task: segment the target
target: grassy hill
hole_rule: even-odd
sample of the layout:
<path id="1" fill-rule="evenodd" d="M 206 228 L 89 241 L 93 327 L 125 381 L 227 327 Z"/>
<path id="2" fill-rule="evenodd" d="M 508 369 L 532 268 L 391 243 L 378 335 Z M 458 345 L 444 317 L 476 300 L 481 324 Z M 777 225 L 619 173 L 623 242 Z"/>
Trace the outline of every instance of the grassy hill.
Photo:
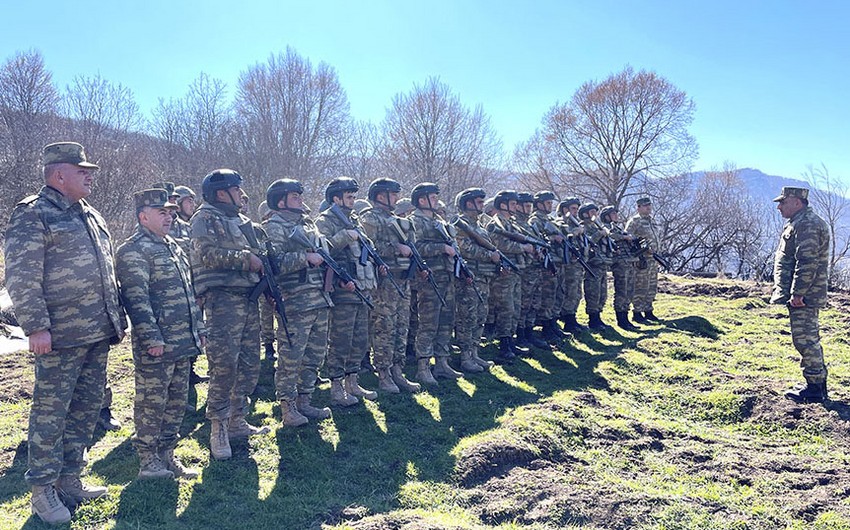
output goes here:
<path id="1" fill-rule="evenodd" d="M 832 402 L 827 405 L 797 405 L 781 397 L 785 389 L 800 379 L 799 361 L 791 345 L 785 309 L 765 304 L 765 290 L 749 284 L 676 278 L 662 282 L 657 312 L 665 321 L 634 333 L 614 331 L 581 335 L 562 351 L 539 352 L 531 359 L 413 396 L 381 396 L 378 402 L 334 412 L 334 419 L 296 429 L 281 429 L 235 447 L 230 462 L 209 462 L 208 427 L 203 421 L 204 385 L 199 385 L 198 411 L 187 416 L 178 454 L 204 471 L 196 482 L 134 481 L 139 465 L 127 438 L 131 435 L 132 368 L 127 343 L 113 350 L 109 376 L 116 389 L 116 413 L 126 426 L 117 433 L 100 434 L 90 454 L 89 480 L 110 486 L 109 496 L 80 508 L 71 528 L 229 528 L 440 529 L 457 528 L 822 529 L 850 529 L 850 410 L 846 385 L 850 375 L 846 304 L 834 305 L 822 314 L 823 340 L 830 369 Z M 29 514 L 29 496 L 23 481 L 26 459 L 25 430 L 32 379 L 30 354 L 22 353 L 0 358 L 0 512 L 0 528 L 42 528 Z M 279 412 L 272 392 L 271 365 L 264 366 L 252 422 L 279 426 Z M 329 399 L 326 387 L 316 394 L 321 403 Z"/>

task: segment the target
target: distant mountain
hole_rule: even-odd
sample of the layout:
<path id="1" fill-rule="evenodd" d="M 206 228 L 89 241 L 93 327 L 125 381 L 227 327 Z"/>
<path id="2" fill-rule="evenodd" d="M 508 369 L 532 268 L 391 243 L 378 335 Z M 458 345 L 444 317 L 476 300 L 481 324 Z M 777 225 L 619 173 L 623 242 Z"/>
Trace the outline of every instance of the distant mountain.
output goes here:
<path id="1" fill-rule="evenodd" d="M 798 179 L 793 179 L 780 176 L 768 175 L 757 169 L 747 168 L 737 170 L 739 176 L 746 186 L 752 197 L 758 199 L 763 197 L 767 203 L 779 194 L 783 186 L 804 187 L 809 187 L 805 181 Z"/>

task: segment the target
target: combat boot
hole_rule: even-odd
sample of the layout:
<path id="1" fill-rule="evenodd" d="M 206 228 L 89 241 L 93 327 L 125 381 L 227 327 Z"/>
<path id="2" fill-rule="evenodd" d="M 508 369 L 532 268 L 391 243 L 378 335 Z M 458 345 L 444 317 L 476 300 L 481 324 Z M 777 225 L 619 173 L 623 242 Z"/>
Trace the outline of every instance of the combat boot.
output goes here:
<path id="1" fill-rule="evenodd" d="M 395 382 L 390 368 L 383 368 L 378 370 L 378 375 L 379 391 L 395 394 L 400 394 L 400 388 Z"/>
<path id="2" fill-rule="evenodd" d="M 495 323 L 490 323 L 484 325 L 482 340 L 482 342 L 489 340 L 493 338 L 495 333 Z"/>
<path id="3" fill-rule="evenodd" d="M 280 402 L 282 421 L 283 425 L 289 427 L 296 427 L 308 423 L 308 419 L 300 413 L 294 403 L 290 401 L 282 400 Z"/>
<path id="4" fill-rule="evenodd" d="M 602 331 L 609 329 L 609 326 L 602 321 L 600 313 L 588 313 L 589 321 L 589 328 L 593 330 Z"/>
<path id="5" fill-rule="evenodd" d="M 569 332 L 574 334 L 583 332 L 588 328 L 578 323 L 575 314 L 566 314 L 564 317 L 564 329 Z"/>
<path id="6" fill-rule="evenodd" d="M 247 423 L 245 417 L 237 414 L 230 417 L 228 424 L 228 435 L 229 439 L 240 439 L 263 434 L 270 432 L 270 428 L 267 426 L 256 427 Z"/>
<path id="7" fill-rule="evenodd" d="M 477 348 L 472 354 L 472 360 L 475 362 L 485 370 L 488 370 L 496 364 L 494 362 L 482 359 L 478 354 Z"/>
<path id="8" fill-rule="evenodd" d="M 363 388 L 359 385 L 358 374 L 355 373 L 346 375 L 345 380 L 345 389 L 348 394 L 355 397 L 370 400 L 375 400 L 378 396 L 377 392 Z"/>
<path id="9" fill-rule="evenodd" d="M 542 322 L 542 333 L 543 337 L 548 343 L 553 345 L 558 343 L 562 340 L 562 336 L 560 330 L 557 330 L 557 324 L 554 323 L 554 319 L 549 319 Z"/>
<path id="10" fill-rule="evenodd" d="M 515 337 L 514 344 L 519 347 L 527 349 L 531 347 L 531 346 L 526 335 L 526 328 L 522 326 L 518 326 Z"/>
<path id="11" fill-rule="evenodd" d="M 660 322 L 660 319 L 656 316 L 654 315 L 653 310 L 649 310 L 644 312 L 644 316 L 647 321 L 654 322 Z"/>
<path id="12" fill-rule="evenodd" d="M 264 351 L 266 360 L 272 360 L 276 358 L 276 353 L 273 342 L 269 342 L 264 344 Z"/>
<path id="13" fill-rule="evenodd" d="M 326 407 L 318 408 L 311 405 L 311 394 L 299 394 L 296 401 L 296 406 L 299 412 L 305 417 L 313 419 L 327 419 L 331 417 L 331 410 Z"/>
<path id="14" fill-rule="evenodd" d="M 531 346 L 540 349 L 549 349 L 549 343 L 541 338 L 535 334 L 533 330 L 533 326 L 526 326 L 524 335 Z"/>
<path id="15" fill-rule="evenodd" d="M 484 368 L 477 362 L 473 358 L 473 354 L 469 352 L 461 352 L 461 364 L 460 366 L 463 372 L 474 373 L 480 373 L 484 371 Z"/>
<path id="16" fill-rule="evenodd" d="M 160 451 L 160 459 L 165 465 L 168 470 L 173 474 L 175 478 L 194 479 L 200 476 L 200 472 L 196 469 L 184 467 L 180 461 L 176 456 L 173 449 Z"/>
<path id="17" fill-rule="evenodd" d="M 808 382 L 805 386 L 801 385 L 785 393 L 786 397 L 798 403 L 820 403 L 826 401 L 827 397 L 826 392 L 826 386 L 825 382 L 819 383 Z"/>
<path id="18" fill-rule="evenodd" d="M 419 392 L 421 389 L 421 384 L 408 380 L 403 372 L 401 365 L 395 364 L 390 369 L 393 382 L 397 385 L 398 389 L 413 393 Z"/>
<path id="19" fill-rule="evenodd" d="M 43 522 L 53 525 L 67 523 L 71 521 L 71 514 L 69 510 L 61 501 L 53 484 L 41 486 L 33 486 L 32 490 L 31 507 L 32 513 L 37 515 Z"/>
<path id="20" fill-rule="evenodd" d="M 121 428 L 121 424 L 118 420 L 114 418 L 109 407 L 101 408 L 98 419 L 97 425 L 106 431 L 116 431 Z"/>
<path id="21" fill-rule="evenodd" d="M 529 348 L 520 346 L 515 340 L 513 336 L 508 337 L 508 342 L 512 353 L 516 356 L 523 356 L 528 355 L 530 351 Z"/>
<path id="22" fill-rule="evenodd" d="M 140 470 L 138 474 L 138 479 L 174 479 L 174 473 L 168 469 L 165 463 L 161 460 L 157 454 L 144 454 L 140 456 Z"/>
<path id="23" fill-rule="evenodd" d="M 211 420 L 210 448 L 213 458 L 217 460 L 226 460 L 232 458 L 232 450 L 230 445 L 228 429 L 223 420 Z"/>
<path id="24" fill-rule="evenodd" d="M 455 370 L 448 364 L 448 357 L 437 357 L 435 365 L 432 371 L 433 376 L 437 378 L 452 379 L 460 379 L 464 374 Z"/>
<path id="25" fill-rule="evenodd" d="M 99 498 L 107 494 L 107 488 L 103 486 L 90 486 L 82 483 L 80 477 L 71 475 L 64 475 L 59 478 L 55 484 L 56 489 L 60 496 L 73 501 L 73 503 L 78 503 Z"/>
<path id="26" fill-rule="evenodd" d="M 432 386 L 439 385 L 432 373 L 430 363 L 430 358 L 420 358 L 417 362 L 417 368 L 416 379 L 422 384 Z"/>
<path id="27" fill-rule="evenodd" d="M 508 365 L 513 364 L 513 362 L 516 357 L 511 350 L 511 341 L 510 337 L 506 336 L 499 338 L 499 352 L 496 361 L 499 364 Z"/>
<path id="28" fill-rule="evenodd" d="M 632 320 L 636 323 L 644 324 L 648 324 L 649 322 L 643 315 L 640 311 L 634 310 L 632 316 Z"/>
<path id="29" fill-rule="evenodd" d="M 331 404 L 346 407 L 354 406 L 359 403 L 359 399 L 347 392 L 342 378 L 337 378 L 335 379 L 331 379 L 331 386 L 330 390 Z"/>
<path id="30" fill-rule="evenodd" d="M 639 329 L 631 323 L 628 318 L 628 311 L 618 311 L 614 314 L 616 314 L 617 325 L 622 329 L 630 331 L 635 331 Z"/>

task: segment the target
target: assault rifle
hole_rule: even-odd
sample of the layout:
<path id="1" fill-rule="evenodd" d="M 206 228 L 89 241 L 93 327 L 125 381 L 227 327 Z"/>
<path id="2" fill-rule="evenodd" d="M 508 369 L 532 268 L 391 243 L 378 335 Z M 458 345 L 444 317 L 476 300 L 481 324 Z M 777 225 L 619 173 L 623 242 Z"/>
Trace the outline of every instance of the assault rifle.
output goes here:
<path id="1" fill-rule="evenodd" d="M 265 240 L 265 252 L 261 249 L 253 224 L 249 221 L 238 226 L 240 230 L 246 238 L 252 249 L 261 261 L 263 268 L 263 273 L 260 280 L 255 286 L 249 296 L 249 300 L 256 302 L 263 293 L 274 302 L 275 311 L 279 314 L 289 347 L 292 347 L 291 336 L 288 330 L 288 322 L 285 311 L 285 307 L 283 298 L 275 278 L 279 274 L 280 270 L 275 260 L 271 259 L 274 255 L 274 250 L 270 241 Z"/>
<path id="2" fill-rule="evenodd" d="M 355 287 L 354 292 L 370 309 L 374 309 L 373 303 L 366 297 L 358 286 L 355 280 L 346 269 L 332 258 L 324 249 L 320 244 L 313 244 L 302 226 L 296 226 L 290 235 L 290 239 L 294 242 L 321 256 L 326 266 L 330 270 L 344 283 L 352 282 Z"/>
<path id="3" fill-rule="evenodd" d="M 597 278 L 596 275 L 583 258 L 581 249 L 577 246 L 570 243 L 570 238 L 566 237 L 563 242 L 565 262 L 569 263 L 569 254 L 572 254 L 573 258 L 582 266 L 586 273 L 590 274 L 593 278 Z"/>
<path id="4" fill-rule="evenodd" d="M 435 227 L 437 231 L 444 240 L 445 244 L 451 246 L 454 251 L 454 276 L 459 279 L 463 279 L 469 281 L 480 302 L 484 304 L 484 299 L 480 291 L 475 283 L 475 277 L 462 256 L 458 247 L 455 241 L 448 232 L 445 224 L 439 220 L 434 220 Z"/>
<path id="5" fill-rule="evenodd" d="M 386 263 L 380 256 L 377 251 L 363 233 L 352 223 L 350 219 L 340 208 L 338 204 L 334 203 L 328 210 L 333 214 L 342 222 L 345 229 L 349 230 L 353 230 L 358 234 L 358 238 L 361 248 L 361 254 L 359 260 L 361 266 L 365 266 L 368 258 L 370 257 L 376 266 L 385 270 L 387 274 L 387 278 L 402 298 L 406 298 L 404 292 L 396 281 L 392 273 Z"/>
<path id="6" fill-rule="evenodd" d="M 494 245 L 475 231 L 465 220 L 458 216 L 454 222 L 454 225 L 458 227 L 479 245 L 486 250 L 491 252 L 495 251 L 499 254 L 500 265 L 502 269 L 510 269 L 519 274 L 520 269 L 503 253 Z"/>
<path id="7" fill-rule="evenodd" d="M 649 242 L 646 238 L 640 237 L 634 240 L 632 244 L 633 248 L 632 253 L 633 256 L 638 256 L 649 253 L 653 258 L 665 271 L 669 272 L 672 268 L 669 260 L 659 255 L 650 248 Z"/>
<path id="8" fill-rule="evenodd" d="M 552 248 L 550 244 L 544 240 L 524 234 L 522 234 L 505 230 L 491 223 L 487 227 L 488 232 L 493 233 L 523 244 L 528 244 L 548 250 Z"/>
<path id="9" fill-rule="evenodd" d="M 398 224 L 396 220 L 392 222 L 401 243 L 409 247 L 411 251 L 411 268 L 415 267 L 420 271 L 426 273 L 429 283 L 434 290 L 441 304 L 441 307 L 445 307 L 447 303 L 444 297 L 440 292 L 435 280 L 434 280 L 432 271 L 421 255 L 413 240 L 413 238 L 405 233 Z"/>

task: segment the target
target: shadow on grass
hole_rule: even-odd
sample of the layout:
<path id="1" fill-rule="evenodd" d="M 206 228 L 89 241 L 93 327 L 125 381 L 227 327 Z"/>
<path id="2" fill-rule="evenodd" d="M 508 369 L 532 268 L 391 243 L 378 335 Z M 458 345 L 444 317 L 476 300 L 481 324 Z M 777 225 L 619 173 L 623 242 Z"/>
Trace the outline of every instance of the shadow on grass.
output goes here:
<path id="1" fill-rule="evenodd" d="M 664 321 L 663 324 L 668 327 L 694 335 L 715 340 L 719 338 L 723 331 L 705 318 L 700 316 L 688 316 Z"/>
<path id="2" fill-rule="evenodd" d="M 12 463 L 0 476 L 0 503 L 4 503 L 12 498 L 18 497 L 27 493 L 30 489 L 24 480 L 24 474 L 27 468 L 27 460 L 28 456 L 27 441 L 25 440 L 20 442 L 15 451 Z"/>

